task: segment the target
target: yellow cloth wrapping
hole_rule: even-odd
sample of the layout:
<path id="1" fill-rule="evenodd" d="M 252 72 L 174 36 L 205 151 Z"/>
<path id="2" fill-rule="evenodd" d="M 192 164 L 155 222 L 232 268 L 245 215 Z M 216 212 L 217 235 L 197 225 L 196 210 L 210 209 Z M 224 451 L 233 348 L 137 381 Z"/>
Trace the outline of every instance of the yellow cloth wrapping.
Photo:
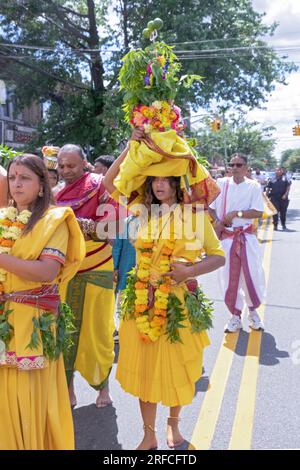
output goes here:
<path id="1" fill-rule="evenodd" d="M 131 141 L 129 150 L 124 160 L 120 166 L 120 171 L 114 181 L 114 184 L 118 191 L 129 198 L 134 191 L 138 191 L 139 195 L 143 195 L 143 186 L 148 176 L 181 176 L 181 187 L 185 190 L 185 182 L 183 176 L 187 177 L 190 186 L 194 185 L 208 179 L 213 187 L 213 182 L 207 170 L 201 165 L 197 163 L 197 170 L 195 176 L 192 175 L 190 168 L 189 159 L 180 158 L 192 154 L 185 140 L 178 136 L 174 130 L 164 132 L 151 132 L 151 138 L 157 146 L 173 158 L 168 158 L 152 150 L 143 142 Z M 215 196 L 210 198 L 208 194 L 209 203 L 220 193 L 216 185 L 214 186 Z"/>
<path id="2" fill-rule="evenodd" d="M 42 345 L 33 351 L 27 348 L 33 328 L 32 318 L 39 316 L 39 311 L 33 306 L 11 302 L 7 302 L 5 307 L 13 310 L 9 317 L 9 322 L 14 326 L 14 334 L 8 349 L 8 361 L 0 367 L 0 449 L 20 449 L 33 450 L 54 449 L 74 449 L 74 434 L 64 367 L 62 355 L 55 361 L 48 361 L 44 358 Z M 12 249 L 12 255 L 25 260 L 38 260 L 44 248 L 65 255 L 65 263 L 62 267 L 58 276 L 54 283 L 58 283 L 60 288 L 74 276 L 85 254 L 84 242 L 79 226 L 71 209 L 51 207 L 37 223 L 29 234 L 17 240 Z M 41 282 L 27 281 L 11 273 L 7 273 L 4 289 L 6 293 L 14 291 L 32 289 L 42 286 Z"/>
<path id="3" fill-rule="evenodd" d="M 75 367 L 93 388 L 99 389 L 110 373 L 114 358 L 114 342 L 113 337 L 114 327 L 114 311 L 115 299 L 113 287 L 113 265 L 111 245 L 90 240 L 86 242 L 86 257 L 81 264 L 79 272 L 71 282 L 67 299 L 72 307 L 77 319 L 77 327 L 80 332 L 77 351 L 75 351 Z M 72 364 L 66 366 L 68 371 Z"/>
<path id="4" fill-rule="evenodd" d="M 266 219 L 273 216 L 273 215 L 277 214 L 277 210 L 265 193 L 263 193 L 264 205 L 264 211 L 262 217 L 262 219 Z"/>
<path id="5" fill-rule="evenodd" d="M 122 320 L 119 331 L 120 349 L 116 377 L 125 391 L 139 397 L 142 401 L 156 403 L 160 402 L 167 406 L 179 406 L 188 404 L 193 400 L 195 389 L 195 382 L 201 377 L 203 349 L 209 344 L 209 339 L 205 331 L 198 333 L 191 333 L 191 326 L 187 316 L 183 323 L 187 327 L 179 330 L 182 343 L 170 343 L 165 335 L 160 336 L 155 343 L 146 344 L 142 341 L 134 320 Z M 182 260 L 189 262 L 194 262 L 198 260 L 202 248 L 209 255 L 224 255 L 220 242 L 217 238 L 205 213 L 195 213 L 192 218 L 201 217 L 201 227 L 193 239 L 182 238 L 176 240 L 171 261 Z M 154 251 L 151 262 L 150 277 L 155 283 L 159 278 L 159 260 L 165 240 L 160 238 Z M 187 288 L 184 282 L 173 286 L 171 291 L 179 298 L 184 306 L 184 293 Z M 138 247 L 141 239 L 137 238 L 136 247 Z M 164 219 L 169 215 L 165 215 L 162 222 L 164 226 Z M 187 314 L 186 308 L 183 313 Z M 140 255 L 138 250 L 138 261 Z"/>

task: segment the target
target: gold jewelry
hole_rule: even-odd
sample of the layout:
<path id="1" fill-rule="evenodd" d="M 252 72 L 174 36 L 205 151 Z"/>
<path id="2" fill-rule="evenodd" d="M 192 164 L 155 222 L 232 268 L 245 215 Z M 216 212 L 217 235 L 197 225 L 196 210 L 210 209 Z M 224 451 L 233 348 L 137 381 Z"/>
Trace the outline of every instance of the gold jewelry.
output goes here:
<path id="1" fill-rule="evenodd" d="M 177 422 L 181 421 L 181 418 L 179 417 L 168 416 L 168 420 L 171 419 L 173 419 L 177 421 Z"/>
<path id="2" fill-rule="evenodd" d="M 157 429 L 153 427 L 149 424 L 144 424 L 143 427 L 144 430 L 148 430 L 147 429 L 153 432 L 154 433 L 158 432 L 157 431 Z"/>

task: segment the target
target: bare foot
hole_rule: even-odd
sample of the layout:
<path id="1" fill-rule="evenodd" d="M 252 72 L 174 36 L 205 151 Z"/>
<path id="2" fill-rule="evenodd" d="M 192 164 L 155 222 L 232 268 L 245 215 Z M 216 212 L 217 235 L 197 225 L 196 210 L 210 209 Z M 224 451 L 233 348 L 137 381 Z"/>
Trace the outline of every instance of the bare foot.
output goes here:
<path id="1" fill-rule="evenodd" d="M 102 408 L 112 404 L 113 402 L 111 397 L 109 393 L 109 389 L 110 388 L 106 387 L 99 391 L 99 392 L 98 396 L 96 400 L 96 407 L 98 408 Z"/>
<path id="2" fill-rule="evenodd" d="M 169 448 L 174 448 L 179 446 L 183 444 L 185 440 L 181 434 L 178 427 L 178 421 L 180 420 L 172 419 L 168 418 L 167 431 L 167 444 Z"/>

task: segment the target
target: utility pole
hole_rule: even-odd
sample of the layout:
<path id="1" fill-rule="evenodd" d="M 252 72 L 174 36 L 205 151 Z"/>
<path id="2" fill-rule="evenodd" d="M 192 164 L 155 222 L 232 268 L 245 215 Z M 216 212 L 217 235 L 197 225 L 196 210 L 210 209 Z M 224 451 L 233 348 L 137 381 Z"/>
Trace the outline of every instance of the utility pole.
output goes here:
<path id="1" fill-rule="evenodd" d="M 223 129 L 225 130 L 224 133 L 224 167 L 226 172 L 227 170 L 227 162 L 228 158 L 227 151 L 227 139 L 226 126 L 224 129 L 225 121 L 225 112 L 223 112 Z"/>

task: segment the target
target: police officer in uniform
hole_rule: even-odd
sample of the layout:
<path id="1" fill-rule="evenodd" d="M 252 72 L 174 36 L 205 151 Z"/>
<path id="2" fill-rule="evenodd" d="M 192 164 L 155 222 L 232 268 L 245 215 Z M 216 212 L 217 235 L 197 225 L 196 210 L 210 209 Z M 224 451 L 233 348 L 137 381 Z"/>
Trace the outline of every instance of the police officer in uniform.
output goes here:
<path id="1" fill-rule="evenodd" d="M 270 199 L 272 203 L 275 207 L 277 209 L 278 213 L 273 216 L 274 229 L 277 230 L 278 226 L 278 214 L 280 214 L 280 218 L 282 229 L 286 229 L 286 215 L 289 202 L 288 196 L 291 184 L 291 182 L 284 173 L 282 168 L 278 167 L 276 170 L 276 176 L 268 182 L 267 187 L 267 195 Z"/>

